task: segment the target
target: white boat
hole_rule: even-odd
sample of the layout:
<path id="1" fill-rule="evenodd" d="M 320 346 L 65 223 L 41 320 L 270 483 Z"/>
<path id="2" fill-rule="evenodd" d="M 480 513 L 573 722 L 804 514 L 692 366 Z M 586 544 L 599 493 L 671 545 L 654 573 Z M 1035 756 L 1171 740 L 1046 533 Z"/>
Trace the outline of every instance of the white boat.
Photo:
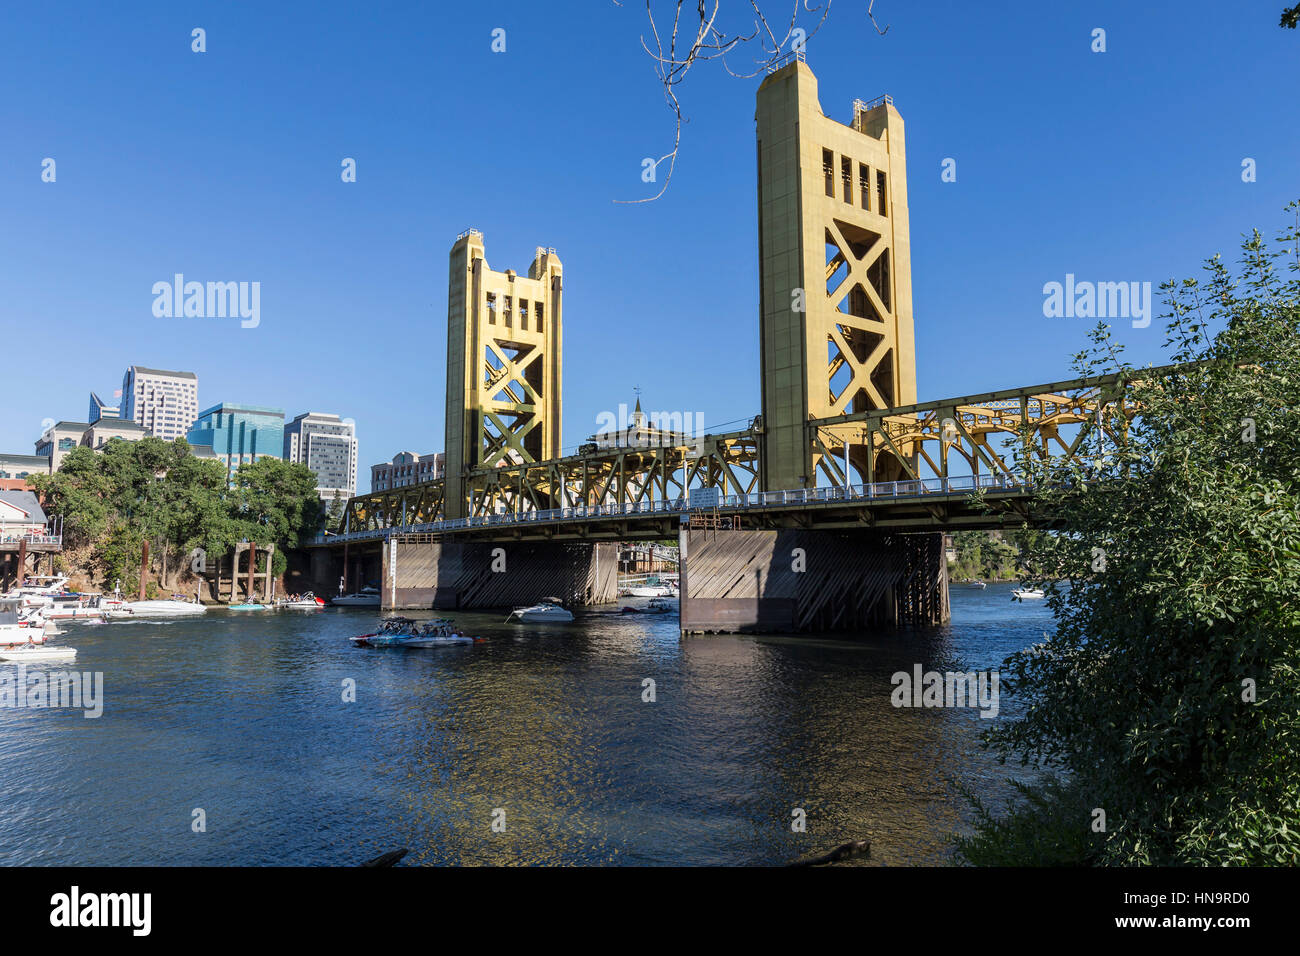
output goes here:
<path id="1" fill-rule="evenodd" d="M 349 638 L 354 645 L 376 647 L 405 647 L 422 648 L 458 644 L 471 644 L 476 640 L 455 629 L 450 619 L 438 619 L 422 624 L 409 618 L 394 617 L 382 621 L 378 632 Z"/>
<path id="2" fill-rule="evenodd" d="M 522 622 L 536 623 L 555 622 L 570 622 L 574 620 L 573 614 L 561 606 L 557 599 L 549 598 L 529 607 L 514 609 L 507 619 L 516 618 Z"/>
<path id="3" fill-rule="evenodd" d="M 39 645 L 44 643 L 50 628 L 39 608 L 25 608 L 21 597 L 0 597 L 0 649 L 33 644 Z"/>
<path id="4" fill-rule="evenodd" d="M 1022 600 L 1031 599 L 1041 599 L 1045 597 L 1045 591 L 1035 588 L 1017 588 L 1012 591 L 1012 595 Z"/>
<path id="5" fill-rule="evenodd" d="M 371 587 L 364 587 L 361 591 L 346 595 L 341 594 L 332 600 L 333 605 L 355 607 L 380 607 L 380 594 L 377 588 Z"/>
<path id="6" fill-rule="evenodd" d="M 985 589 L 987 586 L 986 582 L 978 580 L 973 580 L 966 582 L 965 587 L 972 589 Z"/>
<path id="7" fill-rule="evenodd" d="M 627 594 L 632 597 L 643 597 L 647 598 L 666 597 L 672 596 L 674 590 L 667 586 L 659 585 L 652 585 L 648 586 L 638 586 L 629 588 Z"/>
<path id="8" fill-rule="evenodd" d="M 46 576 L 27 576 L 20 585 L 10 589 L 4 596 L 21 599 L 25 607 L 43 607 L 53 605 L 56 596 L 65 596 L 64 588 L 68 580 L 66 575 L 59 574 Z"/>
<path id="9" fill-rule="evenodd" d="M 125 603 L 118 607 L 110 607 L 103 612 L 110 618 L 153 617 L 176 617 L 200 615 L 206 613 L 207 607 L 200 603 L 188 601 L 164 600 L 147 600 Z"/>
<path id="10" fill-rule="evenodd" d="M 106 610 L 93 601 L 81 602 L 65 602 L 57 601 L 42 609 L 44 617 L 48 620 L 63 621 L 63 620 L 80 621 L 94 620 L 101 621 L 105 620 Z"/>
<path id="11" fill-rule="evenodd" d="M 77 652 L 74 648 L 60 647 L 45 645 L 28 644 L 15 647 L 0 647 L 0 660 L 28 663 L 29 662 L 49 662 L 74 660 Z"/>

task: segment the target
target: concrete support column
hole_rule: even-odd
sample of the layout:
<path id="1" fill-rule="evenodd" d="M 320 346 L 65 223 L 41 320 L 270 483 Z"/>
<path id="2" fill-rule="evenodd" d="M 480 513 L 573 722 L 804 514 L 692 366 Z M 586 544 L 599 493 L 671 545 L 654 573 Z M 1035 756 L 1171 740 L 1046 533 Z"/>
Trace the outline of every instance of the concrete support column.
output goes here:
<path id="1" fill-rule="evenodd" d="M 948 580 L 942 533 L 894 535 L 870 531 L 798 530 L 772 531 L 684 530 L 680 532 L 681 570 L 681 629 L 683 633 L 816 632 L 862 633 L 898 627 L 923 627 L 949 622 Z"/>

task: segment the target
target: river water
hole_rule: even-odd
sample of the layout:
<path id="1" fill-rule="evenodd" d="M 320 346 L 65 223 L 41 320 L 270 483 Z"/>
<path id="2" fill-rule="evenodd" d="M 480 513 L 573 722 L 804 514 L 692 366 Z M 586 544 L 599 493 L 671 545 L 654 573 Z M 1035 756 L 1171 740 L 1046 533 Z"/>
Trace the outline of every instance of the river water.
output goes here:
<path id="1" fill-rule="evenodd" d="M 725 636 L 679 638 L 676 617 L 581 615 L 574 626 L 504 624 L 500 613 L 457 613 L 457 625 L 485 639 L 472 645 L 416 650 L 354 648 L 346 638 L 373 630 L 378 612 L 355 609 L 244 614 L 217 609 L 197 620 L 62 626 L 61 642 L 78 650 L 76 663 L 26 669 L 103 673 L 103 714 L 88 720 L 79 709 L 0 708 L 0 864 L 352 865 L 398 847 L 410 848 L 405 864 L 780 864 L 855 839 L 872 839 L 871 865 L 943 864 L 951 859 L 950 834 L 967 826 L 971 813 L 955 786 L 964 784 L 998 807 L 1008 798 L 1010 772 L 980 750 L 977 738 L 990 722 L 969 708 L 895 708 L 890 675 L 902 670 L 984 670 L 1040 638 L 1051 622 L 1044 603 L 1016 604 L 1006 584 L 979 591 L 953 586 L 950 628 L 845 639 Z M 1000 717 L 1014 715 L 1015 704 L 1002 695 Z M 805 832 L 792 830 L 796 809 L 805 813 Z M 343 700 L 348 683 L 355 682 L 355 703 Z"/>

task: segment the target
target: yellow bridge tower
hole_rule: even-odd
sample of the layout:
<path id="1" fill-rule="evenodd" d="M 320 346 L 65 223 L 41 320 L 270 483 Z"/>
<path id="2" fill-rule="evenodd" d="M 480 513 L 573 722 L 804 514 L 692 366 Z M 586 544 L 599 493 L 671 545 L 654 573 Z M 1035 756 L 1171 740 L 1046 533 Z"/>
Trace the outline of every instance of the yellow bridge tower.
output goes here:
<path id="1" fill-rule="evenodd" d="M 554 249 L 538 247 L 526 277 L 509 270 L 495 273 L 486 262 L 482 234 L 473 229 L 458 237 L 450 252 L 446 409 L 445 517 L 466 518 L 469 492 L 465 473 L 558 458 L 561 447 L 562 266 Z"/>
<path id="2" fill-rule="evenodd" d="M 916 385 L 903 120 L 888 97 L 854 104 L 853 124 L 845 126 L 822 113 L 816 78 L 805 63 L 797 59 L 768 76 L 757 91 L 757 128 L 763 444 L 761 475 L 763 489 L 795 489 L 816 486 L 819 468 L 832 480 L 842 471 L 843 458 L 818 451 L 808 437 L 807 420 L 916 403 Z M 866 482 L 901 478 L 899 459 L 889 450 L 861 445 L 862 428 L 848 425 L 828 429 Z"/>

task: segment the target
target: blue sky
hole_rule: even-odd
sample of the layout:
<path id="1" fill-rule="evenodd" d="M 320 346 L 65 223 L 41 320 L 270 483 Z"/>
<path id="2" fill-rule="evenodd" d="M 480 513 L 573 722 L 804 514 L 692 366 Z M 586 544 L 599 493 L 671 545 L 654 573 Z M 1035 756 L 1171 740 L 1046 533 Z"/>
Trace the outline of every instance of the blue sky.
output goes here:
<path id="1" fill-rule="evenodd" d="M 339 413 L 357 420 L 362 491 L 371 465 L 400 451 L 442 449 L 448 249 L 466 227 L 482 230 L 492 268 L 526 270 L 535 245 L 555 246 L 565 266 L 564 445 L 570 451 L 639 386 L 647 409 L 700 412 L 708 426 L 745 421 L 760 410 L 753 81 L 728 77 L 716 63 L 699 63 L 679 90 L 689 122 L 672 185 L 657 203 L 615 204 L 653 192 L 641 179 L 641 161 L 670 147 L 673 123 L 640 42 L 647 20 L 637 0 L 545 3 L 8 4 L 0 37 L 0 210 L 0 339 L 10 373 L 0 421 L 0 451 L 30 453 L 44 418 L 82 420 L 90 389 L 111 395 L 128 364 L 197 371 L 201 408 L 224 401 Z M 878 37 L 859 2 L 835 0 L 828 22 L 807 47 L 827 114 L 848 122 L 852 100 L 890 92 L 906 123 L 918 382 L 921 400 L 1063 379 L 1092 320 L 1043 317 L 1043 284 L 1073 273 L 1081 279 L 1154 282 L 1197 273 L 1205 255 L 1234 252 L 1239 235 L 1257 224 L 1273 234 L 1285 202 L 1300 195 L 1299 32 L 1277 28 L 1282 3 L 977 3 L 877 0 Z M 155 318 L 151 286 L 179 272 L 194 280 L 261 282 L 261 325 L 248 330 L 232 319 Z M 1160 321 L 1144 331 L 1116 323 L 1134 361 L 1160 361 Z M 748 29 L 747 3 L 722 0 L 729 26 Z M 357 159 L 357 183 L 340 182 L 342 158 Z M 191 28 L 207 30 L 207 53 L 191 52 Z M 1090 52 L 1093 28 L 1106 29 L 1106 53 Z M 957 182 L 941 182 L 941 162 L 957 159 Z M 57 182 L 40 181 L 44 157 L 56 159 Z M 1257 182 L 1242 183 L 1241 161 L 1256 160 Z M 506 53 L 490 51 L 495 27 L 506 29 Z"/>

